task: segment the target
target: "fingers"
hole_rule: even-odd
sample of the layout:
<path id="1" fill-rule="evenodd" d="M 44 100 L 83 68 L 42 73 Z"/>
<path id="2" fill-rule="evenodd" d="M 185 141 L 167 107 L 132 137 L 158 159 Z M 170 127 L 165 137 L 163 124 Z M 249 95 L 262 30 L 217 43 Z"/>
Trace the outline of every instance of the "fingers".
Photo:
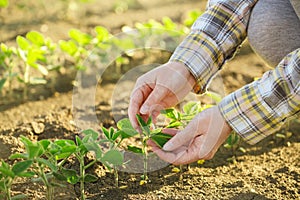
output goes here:
<path id="1" fill-rule="evenodd" d="M 143 103 L 147 97 L 148 97 L 152 90 L 150 87 L 145 84 L 143 86 L 139 87 L 136 86 L 136 89 L 132 92 L 129 105 L 128 111 L 128 115 L 133 127 L 137 129 L 139 126 L 136 118 L 136 114 L 140 114 L 140 109 Z"/>
<path id="2" fill-rule="evenodd" d="M 160 102 L 165 97 L 166 97 L 169 92 L 169 89 L 160 85 L 155 85 L 154 89 L 153 90 L 149 95 L 145 102 L 143 104 L 140 110 L 140 113 L 146 115 L 150 115 L 151 112 L 156 113 L 153 115 L 158 115 L 160 110 L 164 109 Z"/>
<path id="3" fill-rule="evenodd" d="M 173 136 L 177 134 L 179 131 L 178 129 L 170 128 L 166 128 L 162 130 L 162 132 Z"/>
<path id="4" fill-rule="evenodd" d="M 181 146 L 183 146 L 190 143 L 197 135 L 198 134 L 202 133 L 198 131 L 199 127 L 198 120 L 193 119 L 189 124 L 188 124 L 186 128 L 181 131 L 180 131 L 163 146 L 163 150 L 166 151 L 172 151 L 176 149 Z"/>

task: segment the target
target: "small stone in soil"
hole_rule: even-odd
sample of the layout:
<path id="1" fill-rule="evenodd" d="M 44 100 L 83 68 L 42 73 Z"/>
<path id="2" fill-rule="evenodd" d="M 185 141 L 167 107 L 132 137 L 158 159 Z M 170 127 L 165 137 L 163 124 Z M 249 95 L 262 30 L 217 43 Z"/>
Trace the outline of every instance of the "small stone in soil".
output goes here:
<path id="1" fill-rule="evenodd" d="M 31 122 L 31 125 L 33 129 L 35 134 L 40 134 L 44 132 L 45 126 L 43 123 Z"/>

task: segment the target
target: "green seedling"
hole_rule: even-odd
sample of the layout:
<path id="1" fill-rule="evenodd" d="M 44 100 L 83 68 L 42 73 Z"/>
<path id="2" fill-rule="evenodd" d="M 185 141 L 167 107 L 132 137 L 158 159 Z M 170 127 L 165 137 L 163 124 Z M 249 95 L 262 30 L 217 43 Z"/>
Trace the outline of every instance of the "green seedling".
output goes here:
<path id="1" fill-rule="evenodd" d="M 11 165 L 3 161 L 2 162 L 0 168 L 0 191 L 4 193 L 0 194 L 1 199 L 12 200 L 19 199 L 23 199 L 27 197 L 23 194 L 17 195 L 13 197 L 11 195 L 11 188 L 14 180 L 18 177 L 32 177 L 34 174 L 32 172 L 28 171 L 28 169 L 32 164 L 32 160 L 25 160 L 27 161 L 16 162 L 15 164 Z"/>
<path id="2" fill-rule="evenodd" d="M 75 29 L 71 29 L 69 32 L 69 37 L 71 38 L 67 41 L 63 40 L 59 41 L 59 45 L 62 51 L 68 54 L 73 59 L 72 62 L 74 63 L 75 69 L 80 70 L 85 70 L 86 68 L 87 67 L 83 66 L 83 62 L 87 57 L 90 52 L 88 49 L 92 44 L 93 39 L 92 35 L 82 32 L 79 30 Z"/>
<path id="3" fill-rule="evenodd" d="M 128 138 L 133 136 L 137 134 L 136 130 L 132 131 L 127 131 L 126 128 L 128 126 L 128 122 L 125 119 L 121 120 L 117 123 L 117 127 L 120 129 L 117 131 L 111 127 L 108 129 L 102 126 L 102 130 L 106 138 L 107 139 L 101 140 L 101 143 L 109 143 L 109 149 L 105 154 L 100 160 L 105 165 L 107 169 L 114 172 L 115 182 L 115 187 L 118 187 L 119 178 L 118 173 L 118 167 L 119 167 L 125 164 L 124 161 L 124 157 L 123 153 L 119 150 L 119 148 L 122 142 L 125 138 Z"/>
<path id="4" fill-rule="evenodd" d="M 6 45 L 2 43 L 1 42 L 0 59 L 0 65 L 4 70 L 4 72 L 1 78 L 0 79 L 0 90 L 1 92 L 3 87 L 6 82 L 8 84 L 8 88 L 9 96 L 11 96 L 12 92 L 12 82 L 13 80 L 17 75 L 18 74 L 13 71 L 15 65 L 14 62 L 14 55 L 16 55 L 16 49 L 13 47 L 9 47 Z"/>
<path id="5" fill-rule="evenodd" d="M 47 55 L 52 54 L 55 48 L 55 46 L 50 40 L 45 38 L 41 33 L 34 31 L 26 33 L 26 37 L 21 36 L 17 36 L 16 41 L 18 46 L 17 50 L 17 54 L 19 58 L 23 61 L 24 68 L 20 69 L 23 71 L 23 75 L 17 77 L 20 82 L 25 84 L 24 93 L 24 97 L 28 96 L 27 95 L 27 89 L 28 85 L 33 84 L 47 84 L 46 76 L 48 75 L 49 71 L 47 67 L 49 63 L 47 59 Z M 41 76 L 39 77 L 32 77 L 30 70 L 32 68 L 39 72 Z"/>
<path id="6" fill-rule="evenodd" d="M 31 167 L 31 171 L 38 177 L 32 181 L 42 181 L 46 188 L 46 199 L 50 200 L 54 199 L 54 186 L 63 186 L 57 183 L 52 179 L 57 172 L 62 169 L 62 166 L 65 162 L 68 157 L 73 153 L 74 147 L 74 142 L 69 140 L 60 140 L 53 142 L 48 140 L 44 140 L 33 142 L 26 137 L 22 136 L 19 138 L 25 147 L 25 153 L 19 154 L 19 153 L 11 155 L 9 159 L 22 159 L 32 163 Z"/>
<path id="7" fill-rule="evenodd" d="M 136 115 L 136 117 L 141 129 L 141 134 L 140 134 L 142 142 L 142 148 L 130 145 L 128 146 L 128 150 L 134 152 L 134 153 L 138 153 L 143 155 L 143 165 L 144 163 L 143 172 L 144 170 L 142 177 L 141 175 L 142 181 L 141 179 L 140 185 L 147 183 L 148 179 L 147 173 L 148 167 L 148 156 L 147 141 L 151 139 L 154 142 L 158 145 L 162 147 L 172 136 L 161 132 L 162 128 L 153 129 L 154 125 L 152 122 L 152 118 L 150 117 L 146 122 L 140 115 Z"/>
<path id="8" fill-rule="evenodd" d="M 71 170 L 69 169 L 64 171 L 62 175 L 66 177 L 68 182 L 72 184 L 80 183 L 80 190 L 81 198 L 82 200 L 86 199 L 85 190 L 85 183 L 88 182 L 93 182 L 97 181 L 97 177 L 91 174 L 86 173 L 86 170 L 94 164 L 95 164 L 97 160 L 95 159 L 89 162 L 90 163 L 85 163 L 85 158 L 88 152 L 93 151 L 95 154 L 97 159 L 98 158 L 102 157 L 102 151 L 97 143 L 98 136 L 99 135 L 94 132 L 88 130 L 82 131 L 85 135 L 82 139 L 78 136 L 76 136 L 76 149 L 74 150 L 74 154 L 76 158 L 79 162 L 79 175 L 77 174 L 75 170 Z"/>
<path id="9" fill-rule="evenodd" d="M 75 170 L 69 169 L 63 169 L 55 176 L 61 180 L 66 181 L 72 184 L 80 183 L 80 194 L 82 200 L 86 199 L 85 192 L 85 183 L 97 181 L 97 177 L 91 174 L 86 173 L 86 170 L 92 166 L 99 161 L 108 168 L 112 169 L 123 164 L 123 154 L 115 148 L 110 149 L 105 152 L 103 152 L 101 148 L 101 144 L 107 141 L 99 140 L 99 133 L 91 129 L 83 130 L 84 137 L 81 139 L 78 135 L 75 140 L 76 140 L 75 145 L 72 145 L 72 147 L 69 147 L 73 155 L 75 156 L 79 163 L 79 175 Z M 95 158 L 87 163 L 85 161 L 86 156 L 89 152 L 93 152 Z M 109 140 L 113 140 L 115 136 L 112 130 L 109 134 Z"/>

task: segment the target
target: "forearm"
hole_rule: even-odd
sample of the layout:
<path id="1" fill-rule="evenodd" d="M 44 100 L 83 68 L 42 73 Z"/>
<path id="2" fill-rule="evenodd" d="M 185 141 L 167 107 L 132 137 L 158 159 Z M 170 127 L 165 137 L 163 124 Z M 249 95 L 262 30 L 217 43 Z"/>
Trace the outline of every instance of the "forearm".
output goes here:
<path id="1" fill-rule="evenodd" d="M 300 49 L 297 49 L 283 59 L 281 63 L 274 69 L 265 73 L 262 78 L 249 84 L 227 96 L 219 103 L 219 108 L 223 116 L 231 127 L 245 139 L 249 144 L 254 144 L 269 135 L 279 130 L 285 121 L 292 116 L 299 113 L 300 109 Z"/>

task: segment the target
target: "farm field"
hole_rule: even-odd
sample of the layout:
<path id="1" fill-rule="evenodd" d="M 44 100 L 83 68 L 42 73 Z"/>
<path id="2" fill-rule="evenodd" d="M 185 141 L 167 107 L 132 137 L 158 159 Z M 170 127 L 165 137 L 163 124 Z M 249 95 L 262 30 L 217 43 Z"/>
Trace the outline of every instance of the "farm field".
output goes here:
<path id="1" fill-rule="evenodd" d="M 81 69 L 81 65 L 92 63 L 95 55 L 89 52 L 80 51 L 72 56 L 62 51 L 62 60 L 49 53 L 45 57 L 65 66 L 57 70 L 38 68 L 40 71 L 32 69 L 33 76 L 46 77 L 47 84 L 32 84 L 24 72 L 20 70 L 22 82 L 12 75 L 14 81 L 10 92 L 6 81 L 0 96 L 0 159 L 12 165 L 15 161 L 9 158 L 11 154 L 24 152 L 24 144 L 20 137 L 25 136 L 32 141 L 66 139 L 75 141 L 76 136 L 82 137 L 81 128 L 90 128 L 102 132 L 101 127 L 116 127 L 118 120 L 126 118 L 130 92 L 134 85 L 137 77 L 151 68 L 167 62 L 175 42 L 164 35 L 158 49 L 156 44 L 159 39 L 149 37 L 154 47 L 145 51 L 134 45 L 134 51 L 119 57 L 114 48 L 108 51 L 112 56 L 107 55 L 93 63 L 93 68 Z M 88 168 L 86 172 L 95 176 L 97 180 L 85 183 L 85 194 L 87 199 L 96 200 L 100 199 L 127 200 L 145 199 L 150 200 L 160 200 L 239 199 L 247 200 L 288 199 L 300 199 L 300 119 L 293 119 L 276 134 L 268 137 L 254 146 L 250 146 L 241 140 L 239 144 L 243 151 L 221 147 L 212 160 L 195 163 L 180 168 L 165 163 L 148 173 L 149 181 L 141 184 L 141 171 L 119 170 L 118 187 L 115 186 L 115 177 L 103 163 L 97 162 Z M 27 32 L 34 31 L 42 33 L 45 38 L 51 38 L 53 44 L 61 44 L 70 39 L 70 30 L 75 29 L 86 33 L 95 34 L 95 27 L 104 27 L 108 32 L 121 40 L 124 35 L 122 31 L 135 27 L 135 23 L 147 23 L 151 19 L 160 22 L 167 17 L 177 24 L 184 24 L 189 12 L 196 9 L 203 11 L 207 1 L 153 0 L 115 0 L 111 1 L 93 0 L 84 3 L 77 0 L 70 1 L 57 0 L 53 1 L 11 0 L 8 7 L 0 9 L 0 42 L 10 46 L 20 46 L 21 41 L 17 42 L 18 37 L 26 38 Z M 270 69 L 251 49 L 246 40 L 235 58 L 227 63 L 219 74 L 212 82 L 209 90 L 219 93 L 223 96 L 249 83 Z M 46 188 L 40 180 L 17 177 L 11 188 L 12 196 L 22 193 L 26 195 L 25 199 L 46 199 L 45 192 Z M 82 199 L 80 182 L 73 184 L 64 184 L 64 187 L 54 187 L 54 199 Z M 79 171 L 80 167 L 79 160 L 70 157 L 63 165 L 66 169 Z M 200 97 L 192 94 L 186 99 L 208 102 L 207 97 Z M 142 168 L 142 160 L 135 163 L 128 163 L 129 169 Z M 106 67 L 100 77 L 95 76 L 95 70 L 101 70 L 101 59 Z M 128 49 L 128 41 L 123 43 L 118 40 L 114 43 Z M 180 37 L 175 34 L 174 41 L 180 41 L 186 33 L 181 33 Z M 135 139 L 129 140 L 123 146 L 138 143 Z M 88 164 L 92 159 L 93 155 L 87 155 L 84 161 Z M 86 56 L 83 63 L 78 64 L 76 60 L 82 56 Z M 0 80 L 4 75 L 4 70 L 0 65 Z M 91 97 L 94 104 L 86 104 L 90 99 Z M 164 20 L 166 28 L 168 21 Z M 102 37 L 98 32 L 97 38 Z M 81 43 L 85 45 L 85 40 Z M 92 121 L 96 119 L 96 124 Z"/>

